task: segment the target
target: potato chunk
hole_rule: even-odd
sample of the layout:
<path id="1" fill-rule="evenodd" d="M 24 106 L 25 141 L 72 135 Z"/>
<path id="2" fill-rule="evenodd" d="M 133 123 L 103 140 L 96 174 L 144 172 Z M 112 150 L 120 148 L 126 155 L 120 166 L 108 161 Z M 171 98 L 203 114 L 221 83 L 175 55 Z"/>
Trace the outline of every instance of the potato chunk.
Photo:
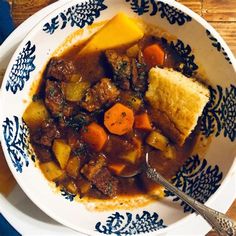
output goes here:
<path id="1" fill-rule="evenodd" d="M 73 194 L 77 194 L 78 190 L 76 185 L 74 181 L 69 181 L 66 186 L 66 188 L 69 192 Z"/>
<path id="2" fill-rule="evenodd" d="M 135 150 L 133 150 L 123 155 L 121 158 L 132 164 L 136 164 L 135 163 L 138 157 L 138 154 L 136 148 Z"/>
<path id="3" fill-rule="evenodd" d="M 60 139 L 55 139 L 53 143 L 52 149 L 54 154 L 56 157 L 59 163 L 61 168 L 64 169 L 65 169 L 66 166 L 69 158 L 70 156 L 71 148 L 64 140 Z"/>
<path id="4" fill-rule="evenodd" d="M 133 140 L 133 149 L 121 156 L 121 159 L 123 159 L 132 164 L 135 164 L 136 162 L 140 157 L 142 153 L 142 145 L 140 140 L 136 137 L 134 137 Z"/>
<path id="5" fill-rule="evenodd" d="M 137 41 L 143 37 L 144 33 L 136 23 L 126 15 L 122 13 L 120 13 L 115 16 L 101 28 L 98 32 L 94 34 L 85 46 L 79 53 L 79 55 L 82 55 L 95 52 L 118 47 L 124 45 L 133 43 Z"/>
<path id="6" fill-rule="evenodd" d="M 74 178 L 76 178 L 78 175 L 78 173 L 80 165 L 80 160 L 78 156 L 74 156 L 76 157 L 72 157 L 68 162 L 66 168 L 66 170 L 68 174 L 69 175 Z"/>
<path id="7" fill-rule="evenodd" d="M 168 145 L 164 152 L 163 153 L 165 158 L 170 159 L 175 159 L 176 157 L 176 148 L 175 150 L 174 146 Z"/>
<path id="8" fill-rule="evenodd" d="M 59 168 L 53 161 L 48 162 L 39 164 L 41 170 L 46 178 L 50 181 L 55 181 L 62 178 L 63 175 L 64 177 L 64 171 Z"/>
<path id="9" fill-rule="evenodd" d="M 43 102 L 44 101 L 39 100 L 38 101 L 32 102 L 26 109 L 23 115 L 23 118 L 26 123 L 29 127 L 29 128 L 34 129 L 39 127 L 41 123 L 49 117 L 48 112 Z"/>
<path id="10" fill-rule="evenodd" d="M 149 135 L 146 140 L 146 143 L 153 147 L 162 151 L 165 151 L 168 145 L 168 139 L 160 133 L 157 131 L 152 131 Z"/>
<path id="11" fill-rule="evenodd" d="M 79 102 L 83 97 L 86 91 L 89 87 L 89 83 L 87 82 L 69 82 L 64 84 L 64 88 L 66 100 L 74 102 Z"/>

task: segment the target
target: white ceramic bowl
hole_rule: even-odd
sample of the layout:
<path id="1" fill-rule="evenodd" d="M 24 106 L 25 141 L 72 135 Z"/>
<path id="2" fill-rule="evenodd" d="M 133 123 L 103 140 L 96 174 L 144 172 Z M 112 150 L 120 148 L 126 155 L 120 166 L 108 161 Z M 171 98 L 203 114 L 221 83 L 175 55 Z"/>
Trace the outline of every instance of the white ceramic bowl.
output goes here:
<path id="1" fill-rule="evenodd" d="M 83 233 L 91 235 L 112 234 L 123 235 L 143 233 L 156 234 L 174 230 L 175 224 L 191 213 L 191 209 L 178 199 L 167 192 L 163 199 L 143 207 L 137 207 L 131 210 L 113 210 L 102 212 L 92 212 L 86 209 L 85 205 L 74 200 L 74 196 L 64 191 L 60 193 L 55 193 L 38 168 L 35 167 L 34 158 L 29 152 L 30 148 L 28 130 L 22 119 L 22 114 L 32 98 L 29 96 L 32 85 L 39 79 L 39 75 L 52 54 L 64 41 L 70 35 L 80 28 L 86 29 L 79 35 L 80 39 L 87 38 L 91 32 L 87 30 L 87 25 L 109 19 L 119 11 L 125 12 L 131 16 L 142 18 L 146 21 L 160 27 L 177 39 L 170 42 L 185 59 L 185 67 L 200 74 L 204 73 L 209 82 L 211 94 L 211 99 L 204 111 L 201 127 L 202 135 L 213 139 L 204 157 L 199 153 L 194 153 L 180 170 L 173 180 L 174 184 L 193 197 L 203 202 L 213 199 L 227 178 L 232 178 L 232 174 L 235 168 L 234 162 L 236 150 L 236 81 L 235 77 L 236 66 L 235 59 L 225 43 L 215 30 L 200 17 L 185 7 L 178 3 L 167 1 L 160 1 L 148 0 L 139 2 L 134 0 L 92 0 L 86 1 L 76 0 L 69 3 L 52 12 L 31 31 L 19 46 L 12 58 L 7 69 L 2 86 L 1 101 L 1 141 L 7 161 L 14 176 L 21 187 L 34 203 L 50 216 L 63 224 Z M 224 196 L 232 199 L 235 196 Z M 69 43 L 73 43 L 76 36 Z"/>

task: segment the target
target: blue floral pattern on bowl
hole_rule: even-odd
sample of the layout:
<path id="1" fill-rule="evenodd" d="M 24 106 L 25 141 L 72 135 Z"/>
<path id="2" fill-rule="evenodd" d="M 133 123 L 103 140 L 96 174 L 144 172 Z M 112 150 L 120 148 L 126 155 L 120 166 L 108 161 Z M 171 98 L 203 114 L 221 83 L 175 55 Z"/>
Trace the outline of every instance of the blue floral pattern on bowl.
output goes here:
<path id="1" fill-rule="evenodd" d="M 222 53 L 227 61 L 228 61 L 229 64 L 233 64 L 232 63 L 228 55 L 225 51 L 224 47 L 222 47 L 221 43 L 213 36 L 209 30 L 206 30 L 206 33 L 208 37 L 212 42 L 212 46 L 216 48 L 217 50 L 218 51 Z"/>
<path id="2" fill-rule="evenodd" d="M 209 198 L 219 188 L 223 175 L 216 164 L 214 167 L 208 164 L 206 159 L 200 160 L 198 155 L 190 157 L 180 169 L 176 175 L 176 176 L 172 178 L 172 183 L 178 188 L 187 194 L 191 197 L 204 204 Z M 173 201 L 180 201 L 180 205 L 182 206 L 185 212 L 193 212 L 195 211 L 178 197 L 171 192 L 165 189 L 165 197 L 173 197 Z"/>
<path id="3" fill-rule="evenodd" d="M 191 49 L 190 45 L 187 44 L 187 45 L 182 41 L 179 39 L 175 42 L 173 41 L 169 42 L 170 47 L 178 53 L 178 54 L 182 59 L 182 65 L 181 72 L 187 76 L 192 76 L 194 72 L 196 72 L 198 68 L 198 66 L 195 62 L 195 57 L 192 53 L 192 49 Z M 166 39 L 164 38 L 162 38 L 162 42 L 163 44 L 167 44 L 168 43 Z"/>
<path id="4" fill-rule="evenodd" d="M 30 147 L 29 146 L 29 132 L 28 128 L 24 122 L 20 122 L 18 117 L 14 116 L 13 119 L 6 118 L 2 125 L 5 143 L 6 143 L 7 149 L 13 165 L 17 172 L 18 172 L 22 173 L 23 169 L 24 166 L 28 167 L 29 163 L 29 157 L 28 159 Z"/>
<path id="5" fill-rule="evenodd" d="M 29 41 L 28 41 L 22 50 L 19 54 L 16 60 L 11 69 L 9 76 L 9 78 L 6 84 L 6 91 L 10 91 L 14 94 L 16 94 L 20 89 L 20 91 L 24 88 L 25 82 L 29 80 L 30 76 L 30 74 L 35 68 L 34 59 L 35 61 L 35 52 L 36 46 Z"/>
<path id="6" fill-rule="evenodd" d="M 126 2 L 130 2 L 130 5 L 132 10 L 139 15 L 142 15 L 150 11 L 151 10 L 150 16 L 151 15 L 152 15 L 156 14 L 157 10 L 157 5 L 155 1 L 153 0 L 140 0 L 142 1 L 134 0 L 125 0 Z"/>
<path id="7" fill-rule="evenodd" d="M 207 104 L 203 112 L 201 123 L 201 130 L 204 135 L 208 138 L 211 134 L 215 134 L 216 137 L 220 135 L 221 131 L 223 131 L 224 137 L 228 137 L 232 142 L 236 140 L 236 86 L 232 85 L 229 87 L 224 89 L 219 85 L 214 89 L 213 87 L 209 87 L 210 95 L 210 100 Z"/>
<path id="8" fill-rule="evenodd" d="M 61 194 L 65 199 L 71 201 L 69 202 L 73 201 L 76 196 L 76 194 L 73 194 L 69 192 L 65 189 L 64 188 L 60 190 Z"/>
<path id="9" fill-rule="evenodd" d="M 133 11 L 139 15 L 142 15 L 146 13 L 150 12 L 150 16 L 155 15 L 158 13 L 160 14 L 161 18 L 166 18 L 170 24 L 178 24 L 179 26 L 183 25 L 187 22 L 191 21 L 193 19 L 192 18 L 181 11 L 170 5 L 161 1 L 149 0 L 126 0 L 126 2 L 130 2 L 131 8 Z"/>
<path id="10" fill-rule="evenodd" d="M 104 224 L 103 226 L 101 222 L 98 222 L 95 226 L 95 228 L 98 232 L 109 235 L 111 234 L 118 235 L 133 235 L 143 233 L 147 233 L 156 231 L 163 228 L 167 227 L 162 219 L 159 219 L 159 215 L 156 213 L 152 213 L 152 214 L 146 211 L 143 211 L 143 213 L 134 215 L 134 214 L 127 212 L 123 214 L 116 212 L 107 218 L 105 225 Z"/>
<path id="11" fill-rule="evenodd" d="M 90 0 L 88 1 L 79 3 L 67 9 L 51 19 L 51 22 L 47 22 L 44 26 L 43 29 L 46 33 L 53 34 L 60 26 L 60 29 L 64 29 L 69 22 L 71 26 L 71 27 L 75 27 L 83 28 L 87 23 L 87 25 L 91 25 L 94 21 L 94 19 L 99 17 L 101 11 L 106 9 L 108 7 L 107 6 L 103 4 L 104 0 Z"/>
<path id="12" fill-rule="evenodd" d="M 179 26 L 183 25 L 187 22 L 191 21 L 192 19 L 191 17 L 179 10 L 174 7 L 173 7 L 168 4 L 161 1 L 157 1 L 158 11 L 160 12 L 160 16 L 163 18 L 166 18 L 170 24 L 178 24 Z"/>

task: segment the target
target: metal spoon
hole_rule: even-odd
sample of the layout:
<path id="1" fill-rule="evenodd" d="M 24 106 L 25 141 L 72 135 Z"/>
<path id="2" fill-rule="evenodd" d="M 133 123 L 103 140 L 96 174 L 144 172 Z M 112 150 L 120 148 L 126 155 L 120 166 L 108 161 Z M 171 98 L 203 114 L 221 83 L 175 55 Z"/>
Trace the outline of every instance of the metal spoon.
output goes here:
<path id="1" fill-rule="evenodd" d="M 148 152 L 146 155 L 146 166 L 138 171 L 132 174 L 134 175 L 124 176 L 125 177 L 129 177 L 134 176 L 144 171 L 146 172 L 148 178 L 159 184 L 163 185 L 166 189 L 170 191 L 176 195 L 182 200 L 188 204 L 191 207 L 206 220 L 219 235 L 225 235 L 236 236 L 236 222 L 233 220 L 227 217 L 226 215 L 215 210 L 210 208 L 199 202 L 190 197 L 186 194 L 180 190 L 178 189 L 168 181 L 160 174 L 155 169 L 151 167 L 148 161 Z"/>

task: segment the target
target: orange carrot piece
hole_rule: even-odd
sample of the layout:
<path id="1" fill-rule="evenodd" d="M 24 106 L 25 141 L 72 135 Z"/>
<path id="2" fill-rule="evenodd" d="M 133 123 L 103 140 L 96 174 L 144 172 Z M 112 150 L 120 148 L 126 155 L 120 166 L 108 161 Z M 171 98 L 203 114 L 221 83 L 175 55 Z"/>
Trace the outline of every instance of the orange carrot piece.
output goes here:
<path id="1" fill-rule="evenodd" d="M 84 141 L 90 145 L 92 149 L 93 149 L 96 151 L 101 151 L 104 146 L 106 143 L 108 138 L 106 133 L 104 129 L 99 125 L 97 123 L 93 122 L 94 123 L 89 124 L 82 133 L 82 137 Z"/>
<path id="2" fill-rule="evenodd" d="M 163 65 L 164 63 L 165 52 L 164 51 L 158 44 L 153 44 L 151 45 L 146 47 L 143 52 L 144 59 L 148 66 L 153 67 L 159 65 Z"/>
<path id="3" fill-rule="evenodd" d="M 143 113 L 139 115 L 137 115 L 136 114 L 135 119 L 134 126 L 135 128 L 139 129 L 148 130 L 146 131 L 152 130 L 151 122 L 150 121 L 149 117 L 147 113 Z"/>
<path id="4" fill-rule="evenodd" d="M 122 172 L 125 167 L 125 164 L 121 164 L 115 163 L 117 164 L 109 164 L 108 167 L 111 171 L 118 175 Z"/>
<path id="5" fill-rule="evenodd" d="M 134 117 L 133 110 L 120 103 L 117 103 L 107 111 L 105 113 L 104 120 L 104 124 L 109 131 L 114 134 L 121 135 L 125 134 L 131 131 L 133 127 L 134 121 Z"/>

